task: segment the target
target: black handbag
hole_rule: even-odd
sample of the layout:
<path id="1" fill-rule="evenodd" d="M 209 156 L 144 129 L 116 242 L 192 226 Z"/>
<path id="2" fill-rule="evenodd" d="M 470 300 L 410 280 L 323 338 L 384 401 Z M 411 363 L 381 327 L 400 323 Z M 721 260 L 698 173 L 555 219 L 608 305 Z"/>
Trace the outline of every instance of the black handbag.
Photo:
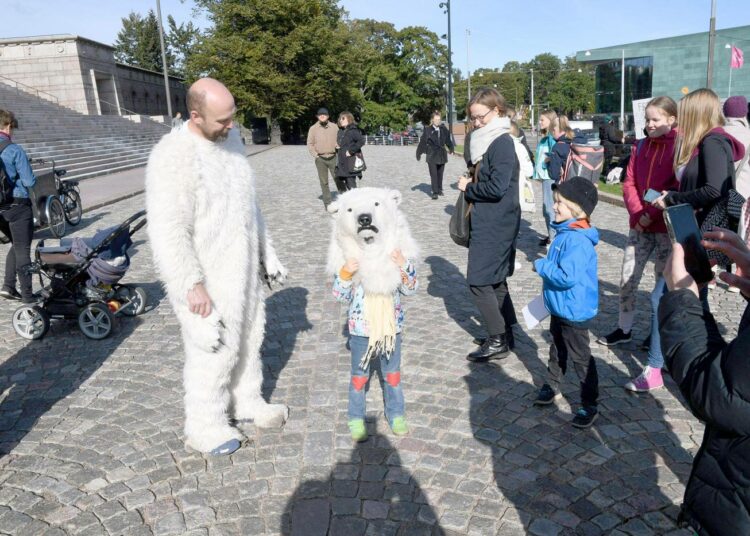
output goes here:
<path id="1" fill-rule="evenodd" d="M 458 196 L 453 213 L 451 216 L 449 224 L 449 232 L 452 240 L 458 245 L 468 247 L 470 234 L 470 203 L 465 199 L 465 195 L 462 190 Z"/>
<path id="2" fill-rule="evenodd" d="M 712 230 L 713 228 L 718 227 L 730 230 L 734 232 L 738 232 L 739 223 L 743 206 L 747 200 L 735 189 L 736 175 L 735 169 L 730 157 L 731 186 L 726 195 L 709 208 L 707 213 L 700 226 L 701 233 Z M 717 265 L 724 267 L 729 266 L 733 263 L 726 255 L 716 250 L 708 249 L 707 251 L 709 259 L 715 259 Z"/>
<path id="3" fill-rule="evenodd" d="M 362 153 L 361 151 L 354 154 L 354 160 L 352 164 L 352 171 L 355 173 L 361 173 L 367 169 L 367 167 Z"/>

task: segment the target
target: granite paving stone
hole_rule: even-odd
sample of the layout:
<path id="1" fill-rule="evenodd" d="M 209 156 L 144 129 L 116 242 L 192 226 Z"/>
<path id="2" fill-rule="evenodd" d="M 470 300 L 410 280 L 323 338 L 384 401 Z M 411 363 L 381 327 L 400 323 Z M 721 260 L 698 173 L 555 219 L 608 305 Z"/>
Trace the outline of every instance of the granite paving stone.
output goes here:
<path id="1" fill-rule="evenodd" d="M 133 236 L 131 267 L 122 282 L 141 285 L 150 296 L 144 315 L 118 318 L 112 336 L 99 342 L 84 338 L 74 322 L 54 319 L 44 339 L 27 342 L 16 335 L 9 320 L 18 303 L 0 299 L 0 385 L 0 530 L 3 534 L 96 535 L 313 535 L 481 535 L 689 535 L 675 525 L 690 468 L 705 429 L 686 407 L 675 383 L 665 374 L 666 388 L 634 396 L 621 387 L 642 369 L 648 358 L 638 345 L 648 335 L 653 268 L 650 262 L 638 292 L 633 342 L 608 349 L 594 340 L 615 328 L 622 253 L 628 230 L 626 210 L 600 201 L 592 220 L 602 236 L 598 247 L 601 312 L 591 324 L 591 345 L 600 377 L 600 417 L 590 430 L 576 430 L 568 424 L 579 402 L 578 383 L 571 370 L 562 384 L 563 397 L 547 408 L 534 407 L 533 400 L 544 379 L 550 341 L 546 321 L 536 329 L 515 325 L 516 349 L 507 358 L 488 364 L 469 364 L 464 356 L 474 348 L 471 338 L 486 335 L 465 281 L 467 250 L 453 244 L 446 230 L 457 192 L 454 181 L 465 170 L 461 159 L 452 157 L 445 168 L 445 196 L 431 200 L 427 165 L 416 161 L 413 147 L 364 147 L 368 168 L 360 184 L 398 189 L 402 195 L 401 207 L 420 246 L 418 294 L 403 299 L 406 317 L 402 349 L 402 380 L 411 435 L 393 436 L 384 415 L 381 386 L 375 373 L 367 398 L 368 442 L 353 444 L 348 435 L 347 410 L 350 358 L 346 345 L 346 308 L 331 297 L 331 278 L 325 269 L 331 218 L 323 209 L 315 166 L 303 146 L 282 146 L 251 156 L 259 202 L 281 260 L 290 271 L 287 282 L 268 291 L 263 394 L 272 403 L 288 403 L 291 417 L 283 430 L 261 430 L 243 422 L 241 429 L 248 439 L 233 456 L 213 458 L 186 448 L 183 441 L 182 339 L 177 321 L 155 273 L 145 230 Z M 545 253 L 537 244 L 544 227 L 540 205 L 535 212 L 522 214 L 514 274 L 508 282 L 517 313 L 540 292 L 541 283 L 530 264 Z M 69 228 L 69 236 L 89 237 L 144 208 L 143 194 L 86 212 L 80 225 Z M 719 284 L 708 297 L 725 339 L 734 338 L 745 300 Z M 294 520 L 303 522 L 300 532 L 289 531 Z M 43 229 L 34 238 L 52 240 Z M 0 260 L 9 248 L 0 244 Z"/>

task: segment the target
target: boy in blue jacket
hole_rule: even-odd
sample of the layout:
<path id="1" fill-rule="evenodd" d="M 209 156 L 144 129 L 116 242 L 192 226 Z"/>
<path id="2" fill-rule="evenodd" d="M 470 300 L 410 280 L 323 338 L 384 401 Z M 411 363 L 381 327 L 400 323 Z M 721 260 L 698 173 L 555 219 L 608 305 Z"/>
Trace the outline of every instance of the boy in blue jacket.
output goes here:
<path id="1" fill-rule="evenodd" d="M 599 240 L 599 233 L 588 221 L 598 201 L 597 191 L 593 183 L 583 177 L 574 177 L 553 186 L 555 221 L 552 225 L 556 232 L 555 238 L 549 247 L 547 257 L 535 261 L 534 270 L 543 278 L 543 295 L 545 306 L 551 315 L 550 330 L 553 342 L 550 348 L 547 382 L 540 389 L 535 405 L 548 405 L 560 396 L 560 384 L 562 377 L 571 361 L 581 383 L 581 404 L 572 421 L 573 427 L 588 428 L 597 418 L 598 378 L 596 365 L 589 348 L 589 334 L 587 322 L 597 315 L 598 305 L 597 257 L 595 247 Z"/>

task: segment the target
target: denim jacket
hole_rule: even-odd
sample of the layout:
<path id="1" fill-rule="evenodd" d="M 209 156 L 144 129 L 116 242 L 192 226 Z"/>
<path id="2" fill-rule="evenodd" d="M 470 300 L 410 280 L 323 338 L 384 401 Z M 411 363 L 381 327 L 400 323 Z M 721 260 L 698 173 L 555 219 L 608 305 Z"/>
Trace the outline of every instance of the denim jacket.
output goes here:
<path id="1" fill-rule="evenodd" d="M 25 152 L 19 145 L 12 143 L 5 148 L 0 155 L 0 159 L 4 167 L 9 180 L 15 184 L 13 192 L 14 198 L 29 198 L 29 193 L 28 189 L 34 186 L 36 182 L 36 178 L 33 172 L 28 158 Z M 4 133 L 0 133 L 0 141 L 8 140 L 11 138 Z"/>
<path id="2" fill-rule="evenodd" d="M 338 301 L 350 303 L 348 314 L 348 327 L 350 335 L 368 337 L 369 331 L 365 318 L 364 309 L 364 288 L 360 283 L 355 290 L 353 281 L 342 279 L 339 274 L 335 274 L 333 285 L 333 295 Z M 401 333 L 404 318 L 404 311 L 400 302 L 400 294 L 411 295 L 415 293 L 418 287 L 418 283 L 415 264 L 410 258 L 401 268 L 402 285 L 393 293 L 394 311 L 396 323 L 396 332 Z"/>

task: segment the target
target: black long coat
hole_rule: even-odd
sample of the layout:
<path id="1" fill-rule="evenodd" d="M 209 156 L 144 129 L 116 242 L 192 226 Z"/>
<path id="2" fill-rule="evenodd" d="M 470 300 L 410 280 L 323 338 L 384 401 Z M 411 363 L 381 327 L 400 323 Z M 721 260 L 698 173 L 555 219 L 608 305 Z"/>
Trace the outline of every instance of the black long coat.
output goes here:
<path id="1" fill-rule="evenodd" d="M 422 154 L 426 154 L 426 160 L 428 164 L 434 164 L 439 165 L 447 163 L 447 152 L 445 146 L 453 153 L 454 146 L 447 128 L 441 124 L 437 130 L 431 125 L 425 128 L 423 135 L 418 145 L 416 154 L 418 161 Z"/>
<path id="2" fill-rule="evenodd" d="M 506 133 L 494 140 L 489 146 L 483 158 L 478 165 L 477 183 L 468 184 L 464 195 L 468 201 L 472 202 L 467 283 L 473 286 L 486 286 L 504 282 L 514 271 L 516 240 L 520 226 L 519 179 L 519 165 L 512 138 Z"/>
<path id="3" fill-rule="evenodd" d="M 750 315 L 747 309 L 740 324 L 737 337 L 728 345 L 722 338 L 712 315 L 703 311 L 700 301 L 690 290 L 680 290 L 667 293 L 662 299 L 659 308 L 659 328 L 663 353 L 668 370 L 678 385 L 693 414 L 706 424 L 702 445 L 697 453 L 686 489 L 680 517 L 702 536 L 750 534 L 750 328 Z"/>
<path id="4" fill-rule="evenodd" d="M 360 152 L 365 143 L 365 139 L 357 125 L 351 124 L 339 131 L 337 140 L 339 147 L 337 154 L 337 176 L 342 177 L 352 177 L 361 175 L 361 171 L 354 171 L 353 168 L 356 154 Z M 347 151 L 352 156 L 346 157 Z"/>

